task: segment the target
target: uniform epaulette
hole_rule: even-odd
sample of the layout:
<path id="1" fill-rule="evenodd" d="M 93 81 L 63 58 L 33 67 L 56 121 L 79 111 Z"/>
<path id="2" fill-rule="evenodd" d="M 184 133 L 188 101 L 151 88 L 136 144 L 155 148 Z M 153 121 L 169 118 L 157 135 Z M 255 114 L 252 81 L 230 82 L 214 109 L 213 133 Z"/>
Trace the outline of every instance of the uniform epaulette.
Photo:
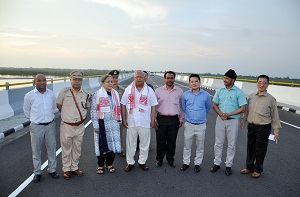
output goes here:
<path id="1" fill-rule="evenodd" d="M 64 92 L 68 91 L 72 88 L 68 87 L 63 88 L 61 91 Z"/>

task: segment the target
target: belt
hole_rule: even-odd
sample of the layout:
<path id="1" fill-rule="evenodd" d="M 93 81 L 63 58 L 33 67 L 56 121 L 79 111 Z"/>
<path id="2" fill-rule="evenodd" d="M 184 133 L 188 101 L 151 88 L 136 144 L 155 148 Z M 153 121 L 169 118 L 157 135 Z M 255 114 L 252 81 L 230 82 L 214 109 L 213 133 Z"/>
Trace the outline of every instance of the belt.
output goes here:
<path id="1" fill-rule="evenodd" d="M 268 126 L 272 123 L 268 124 L 259 124 L 247 123 L 254 126 Z"/>
<path id="2" fill-rule="evenodd" d="M 157 114 L 164 117 L 173 117 L 171 118 L 175 117 L 178 117 L 178 115 L 163 115 L 159 113 Z"/>
<path id="3" fill-rule="evenodd" d="M 227 120 L 236 119 L 234 118 L 229 118 L 228 116 Z"/>
<path id="4" fill-rule="evenodd" d="M 196 125 L 205 124 L 203 123 L 194 123 L 187 121 L 185 121 L 191 124 Z"/>
<path id="5" fill-rule="evenodd" d="M 78 126 L 82 124 L 86 119 L 86 118 L 78 122 L 74 123 L 70 123 L 63 121 L 65 123 L 71 126 Z"/>
<path id="6" fill-rule="evenodd" d="M 38 125 L 48 125 L 54 121 L 54 118 L 52 121 L 45 123 L 38 123 Z"/>

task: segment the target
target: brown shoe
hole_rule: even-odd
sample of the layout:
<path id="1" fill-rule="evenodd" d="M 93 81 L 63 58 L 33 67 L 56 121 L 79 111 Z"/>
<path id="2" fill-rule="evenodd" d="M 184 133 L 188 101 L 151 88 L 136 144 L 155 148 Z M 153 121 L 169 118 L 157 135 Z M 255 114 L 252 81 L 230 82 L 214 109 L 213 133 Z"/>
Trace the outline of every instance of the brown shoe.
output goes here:
<path id="1" fill-rule="evenodd" d="M 251 173 L 251 170 L 247 169 L 244 169 L 239 172 L 242 174 L 247 174 Z"/>
<path id="2" fill-rule="evenodd" d="M 259 178 L 261 174 L 262 173 L 259 173 L 254 171 L 252 174 L 252 177 L 255 178 Z"/>
<path id="3" fill-rule="evenodd" d="M 139 166 L 142 170 L 147 171 L 148 171 L 149 168 L 144 164 L 139 164 Z"/>
<path id="4" fill-rule="evenodd" d="M 71 176 L 71 175 L 70 171 L 65 171 L 67 172 L 64 172 L 63 176 L 65 180 L 69 180 Z"/>
<path id="5" fill-rule="evenodd" d="M 83 176 L 84 175 L 83 172 L 77 169 L 77 170 L 71 172 L 77 176 Z"/>
<path id="6" fill-rule="evenodd" d="M 127 172 L 131 171 L 131 170 L 134 166 L 135 165 L 128 164 L 125 168 L 126 173 Z"/>

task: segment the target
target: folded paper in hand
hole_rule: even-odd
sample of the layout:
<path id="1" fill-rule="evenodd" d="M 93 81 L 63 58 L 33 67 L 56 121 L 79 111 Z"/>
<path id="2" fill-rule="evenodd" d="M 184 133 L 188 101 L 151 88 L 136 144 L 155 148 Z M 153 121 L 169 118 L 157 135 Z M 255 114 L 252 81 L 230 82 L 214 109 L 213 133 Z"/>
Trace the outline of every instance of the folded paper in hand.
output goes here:
<path id="1" fill-rule="evenodd" d="M 277 140 L 273 134 L 270 134 L 268 139 L 272 141 L 275 141 L 277 145 Z"/>

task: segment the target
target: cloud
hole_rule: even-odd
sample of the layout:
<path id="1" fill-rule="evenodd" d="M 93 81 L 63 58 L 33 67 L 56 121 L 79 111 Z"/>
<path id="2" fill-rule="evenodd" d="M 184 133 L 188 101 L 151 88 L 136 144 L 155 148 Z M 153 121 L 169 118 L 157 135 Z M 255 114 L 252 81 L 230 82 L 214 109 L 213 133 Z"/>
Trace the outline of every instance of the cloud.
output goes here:
<path id="1" fill-rule="evenodd" d="M 157 20 L 165 18 L 167 14 L 167 12 L 166 8 L 161 5 L 152 3 L 153 2 L 149 2 L 146 0 L 85 0 L 114 7 L 118 8 L 125 12 L 132 20 L 145 20 L 143 19 Z"/>

